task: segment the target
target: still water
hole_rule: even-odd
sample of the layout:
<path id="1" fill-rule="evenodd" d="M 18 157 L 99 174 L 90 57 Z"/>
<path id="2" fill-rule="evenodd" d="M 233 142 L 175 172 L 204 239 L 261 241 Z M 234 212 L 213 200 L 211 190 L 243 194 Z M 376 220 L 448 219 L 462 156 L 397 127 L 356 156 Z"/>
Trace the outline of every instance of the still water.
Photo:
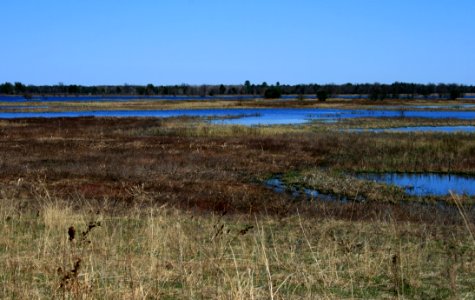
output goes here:
<path id="1" fill-rule="evenodd" d="M 235 117 L 212 121 L 217 124 L 250 125 L 302 124 L 314 120 L 328 122 L 351 118 L 390 118 L 401 117 L 401 112 L 390 110 L 364 110 L 304 108 L 245 108 L 239 109 L 229 108 L 227 109 L 191 109 L 169 110 L 118 110 L 114 111 L 108 110 L 64 112 L 0 112 L 0 118 L 6 119 L 19 118 L 45 118 L 68 117 L 169 117 L 187 116 L 196 117 L 215 117 L 219 118 L 230 117 Z M 404 112 L 403 116 L 407 118 L 453 119 L 461 119 L 468 120 L 475 119 L 475 111 L 433 111 L 409 110 Z"/>
<path id="2" fill-rule="evenodd" d="M 444 196 L 450 194 L 451 191 L 456 194 L 466 194 L 471 196 L 475 196 L 475 177 L 457 175 L 430 173 L 421 174 L 389 173 L 363 173 L 356 175 L 358 178 L 368 180 L 399 186 L 405 189 L 408 194 L 415 196 Z"/>

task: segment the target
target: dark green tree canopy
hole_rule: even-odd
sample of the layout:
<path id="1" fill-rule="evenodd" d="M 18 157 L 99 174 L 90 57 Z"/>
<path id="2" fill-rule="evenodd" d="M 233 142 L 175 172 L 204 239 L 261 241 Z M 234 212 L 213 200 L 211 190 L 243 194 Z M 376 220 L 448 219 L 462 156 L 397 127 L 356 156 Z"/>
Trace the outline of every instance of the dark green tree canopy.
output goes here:
<path id="1" fill-rule="evenodd" d="M 0 85 L 0 93 L 3 94 L 9 95 L 14 93 L 14 87 L 11 83 L 7 82 L 4 82 L 6 83 Z"/>
<path id="2" fill-rule="evenodd" d="M 11 83 L 7 82 L 0 84 L 0 94 L 5 95 L 123 95 L 172 95 L 176 96 L 181 95 L 197 96 L 220 95 L 258 95 L 273 98 L 277 98 L 283 95 L 315 95 L 320 99 L 350 95 L 354 98 L 366 98 L 375 100 L 394 99 L 425 99 L 430 98 L 453 99 L 463 97 L 467 94 L 475 94 L 475 86 L 454 84 L 435 83 L 424 84 L 397 82 L 391 84 L 369 83 L 356 84 L 348 83 L 339 85 L 335 84 L 302 84 L 290 85 L 279 83 L 270 86 L 265 82 L 258 84 L 253 84 L 247 79 L 243 84 L 229 85 L 222 84 L 212 85 L 156 85 L 152 84 L 142 85 L 130 85 L 126 84 L 113 86 L 101 85 L 96 86 L 70 85 L 63 84 L 38 86 L 32 85 L 26 85 L 20 82 Z M 326 91 L 326 97 L 318 97 L 320 91 Z"/>
<path id="3" fill-rule="evenodd" d="M 317 91 L 316 95 L 319 101 L 323 102 L 324 100 L 325 102 L 328 97 L 328 92 L 326 90 L 322 89 L 318 91 Z"/>
<path id="4" fill-rule="evenodd" d="M 282 94 L 280 87 L 276 86 L 272 86 L 272 87 L 267 88 L 264 93 L 264 98 L 269 99 L 273 99 L 280 98 Z"/>

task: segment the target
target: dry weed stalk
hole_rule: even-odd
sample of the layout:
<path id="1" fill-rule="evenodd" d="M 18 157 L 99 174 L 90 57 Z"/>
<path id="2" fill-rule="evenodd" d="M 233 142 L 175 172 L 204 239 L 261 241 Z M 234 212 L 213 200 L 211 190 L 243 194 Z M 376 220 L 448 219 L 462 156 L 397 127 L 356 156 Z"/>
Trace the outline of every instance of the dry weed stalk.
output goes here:
<path id="1" fill-rule="evenodd" d="M 460 196 L 455 194 L 452 192 L 450 192 L 453 201 L 456 205 L 459 213 L 464 223 L 469 235 L 470 235 L 474 246 L 475 246 L 475 233 L 474 225 L 470 223 L 466 210 L 460 199 Z"/>

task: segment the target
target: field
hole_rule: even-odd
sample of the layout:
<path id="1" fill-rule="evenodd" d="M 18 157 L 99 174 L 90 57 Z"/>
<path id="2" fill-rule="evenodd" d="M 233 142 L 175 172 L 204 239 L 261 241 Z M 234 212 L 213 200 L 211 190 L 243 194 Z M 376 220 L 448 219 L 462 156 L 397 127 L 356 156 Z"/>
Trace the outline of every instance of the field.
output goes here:
<path id="1" fill-rule="evenodd" d="M 475 141 L 472 134 L 460 133 L 453 134 L 351 133 L 339 129 L 358 127 L 391 127 L 409 123 L 473 125 L 473 121 L 409 120 L 404 118 L 387 120 L 349 120 L 334 124 L 315 123 L 298 126 L 248 127 L 211 125 L 197 118 L 143 119 L 88 118 L 58 119 L 25 119 L 0 121 L 0 240 L 1 298 L 150 299 L 214 298 L 219 299 L 412 298 L 450 299 L 475 297 L 475 211 L 472 197 L 461 195 L 416 199 L 395 188 L 377 184 L 369 185 L 350 176 L 353 172 L 430 172 L 475 175 Z M 332 202 L 314 201 L 285 192 L 277 193 L 265 186 L 265 180 L 280 175 L 287 184 L 298 187 L 309 187 L 354 199 L 362 195 L 366 201 Z"/>

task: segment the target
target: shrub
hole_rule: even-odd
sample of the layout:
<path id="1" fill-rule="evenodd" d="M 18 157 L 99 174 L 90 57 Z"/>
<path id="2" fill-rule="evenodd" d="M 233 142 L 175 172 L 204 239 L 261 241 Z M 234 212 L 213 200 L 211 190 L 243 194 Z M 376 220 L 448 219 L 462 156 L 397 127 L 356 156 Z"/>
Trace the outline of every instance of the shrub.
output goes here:
<path id="1" fill-rule="evenodd" d="M 328 93 L 324 90 L 319 90 L 316 95 L 319 101 L 324 102 L 328 97 Z"/>
<path id="2" fill-rule="evenodd" d="M 269 99 L 280 98 L 282 94 L 281 89 L 277 87 L 271 87 L 267 89 L 266 90 L 264 93 L 264 98 Z"/>

